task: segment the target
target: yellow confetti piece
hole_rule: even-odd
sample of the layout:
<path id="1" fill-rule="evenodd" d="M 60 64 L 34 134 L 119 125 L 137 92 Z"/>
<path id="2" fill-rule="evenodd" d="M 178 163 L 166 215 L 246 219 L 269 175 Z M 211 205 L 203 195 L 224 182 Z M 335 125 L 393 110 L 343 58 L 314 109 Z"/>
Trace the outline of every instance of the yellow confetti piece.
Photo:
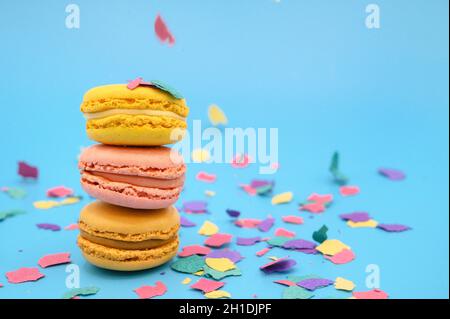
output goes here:
<path id="1" fill-rule="evenodd" d="M 186 278 L 185 277 L 181 283 L 185 285 L 190 283 L 191 282 L 191 278 L 187 277 Z"/>
<path id="2" fill-rule="evenodd" d="M 220 272 L 225 272 L 236 268 L 236 266 L 230 259 L 226 258 L 206 258 L 205 261 L 206 265 L 211 268 Z"/>
<path id="3" fill-rule="evenodd" d="M 208 150 L 199 148 L 192 151 L 191 155 L 193 162 L 198 163 L 207 162 L 211 157 L 211 155 L 209 151 Z"/>
<path id="4" fill-rule="evenodd" d="M 222 109 L 218 106 L 214 104 L 213 104 L 209 106 L 208 111 L 208 116 L 211 123 L 211 124 L 215 126 L 220 125 L 225 125 L 229 122 L 225 114 Z"/>
<path id="5" fill-rule="evenodd" d="M 204 294 L 205 297 L 211 299 L 227 298 L 231 298 L 231 294 L 229 292 L 222 290 L 216 290 Z"/>
<path id="6" fill-rule="evenodd" d="M 268 258 L 274 261 L 278 260 L 280 258 L 273 256 L 272 256 L 268 257 Z"/>
<path id="7" fill-rule="evenodd" d="M 341 277 L 337 277 L 334 284 L 335 289 L 340 290 L 348 291 L 352 291 L 355 287 L 355 284 L 351 281 Z"/>
<path id="8" fill-rule="evenodd" d="M 286 192 L 284 193 L 278 194 L 274 196 L 273 197 L 271 203 L 272 201 L 272 205 L 276 205 L 280 204 L 289 203 L 293 198 L 293 193 L 291 192 Z"/>
<path id="9" fill-rule="evenodd" d="M 210 190 L 206 190 L 205 193 L 206 196 L 210 197 L 214 197 L 216 194 L 216 192 Z"/>
<path id="10" fill-rule="evenodd" d="M 209 221 L 205 221 L 201 227 L 198 232 L 198 234 L 208 236 L 214 235 L 214 234 L 218 233 L 219 229 L 218 226 L 213 223 Z"/>
<path id="11" fill-rule="evenodd" d="M 78 203 L 80 200 L 80 198 L 78 197 L 69 197 L 63 200 L 58 204 L 62 205 L 66 205 Z"/>
<path id="12" fill-rule="evenodd" d="M 376 228 L 378 224 L 378 222 L 372 219 L 367 221 L 361 222 L 354 222 L 350 220 L 347 223 L 348 226 L 352 228 Z"/>
<path id="13" fill-rule="evenodd" d="M 323 254 L 332 256 L 338 253 L 344 249 L 349 249 L 351 248 L 340 241 L 336 239 L 328 239 L 330 240 L 326 240 L 316 247 L 316 251 L 317 250 Z"/>
<path id="14" fill-rule="evenodd" d="M 193 275 L 199 276 L 203 276 L 204 275 L 204 271 L 202 270 L 199 271 L 192 274 L 195 274 Z"/>
<path id="15" fill-rule="evenodd" d="M 37 209 L 49 209 L 55 207 L 59 205 L 59 203 L 55 201 L 35 201 L 33 204 L 33 206 Z"/>

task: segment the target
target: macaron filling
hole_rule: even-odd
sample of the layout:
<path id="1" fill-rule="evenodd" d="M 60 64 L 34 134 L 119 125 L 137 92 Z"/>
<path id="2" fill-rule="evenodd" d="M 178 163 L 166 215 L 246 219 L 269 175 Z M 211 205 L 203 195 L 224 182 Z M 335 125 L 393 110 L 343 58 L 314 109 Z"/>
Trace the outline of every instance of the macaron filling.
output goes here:
<path id="1" fill-rule="evenodd" d="M 103 179 L 107 182 L 115 182 L 126 183 L 131 185 L 144 187 L 166 189 L 176 188 L 183 187 L 185 177 L 184 175 L 177 178 L 171 179 L 167 179 L 147 177 L 127 175 L 99 172 L 90 172 L 86 171 L 82 173 L 82 178 L 89 179 L 88 175 L 92 175 Z"/>
<path id="2" fill-rule="evenodd" d="M 166 117 L 170 118 L 174 118 L 182 121 L 186 121 L 185 118 L 175 113 L 170 111 L 166 111 L 146 109 L 110 109 L 105 111 L 93 112 L 83 112 L 85 119 L 89 120 L 94 119 L 98 119 L 116 115 L 136 115 L 157 116 Z"/>

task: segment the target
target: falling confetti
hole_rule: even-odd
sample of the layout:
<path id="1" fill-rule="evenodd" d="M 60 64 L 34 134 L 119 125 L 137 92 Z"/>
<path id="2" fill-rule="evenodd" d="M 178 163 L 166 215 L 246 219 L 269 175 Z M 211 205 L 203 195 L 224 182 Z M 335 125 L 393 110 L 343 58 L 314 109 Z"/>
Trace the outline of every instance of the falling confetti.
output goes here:
<path id="1" fill-rule="evenodd" d="M 157 15 L 154 25 L 155 34 L 161 42 L 165 43 L 167 42 L 170 46 L 175 44 L 175 39 L 171 32 L 169 30 L 166 24 L 160 15 Z"/>
<path id="2" fill-rule="evenodd" d="M 227 117 L 223 111 L 220 107 L 214 104 L 213 104 L 209 106 L 208 111 L 208 116 L 209 120 L 213 126 L 224 125 L 224 126 L 228 124 L 228 120 Z"/>
<path id="3" fill-rule="evenodd" d="M 30 165 L 23 161 L 19 161 L 21 162 L 18 162 L 18 174 L 23 177 L 26 178 L 30 178 L 37 179 L 38 177 L 38 168 Z"/>
<path id="4" fill-rule="evenodd" d="M 384 168 L 379 168 L 378 171 L 379 174 L 393 181 L 400 181 L 405 179 L 406 177 L 406 176 L 402 171 L 394 169 Z"/>
<path id="5" fill-rule="evenodd" d="M 329 169 L 329 170 L 332 175 L 335 182 L 340 185 L 344 185 L 348 183 L 348 178 L 342 173 L 341 172 L 339 167 L 340 165 L 339 153 L 335 152 L 332 157 L 331 163 Z"/>

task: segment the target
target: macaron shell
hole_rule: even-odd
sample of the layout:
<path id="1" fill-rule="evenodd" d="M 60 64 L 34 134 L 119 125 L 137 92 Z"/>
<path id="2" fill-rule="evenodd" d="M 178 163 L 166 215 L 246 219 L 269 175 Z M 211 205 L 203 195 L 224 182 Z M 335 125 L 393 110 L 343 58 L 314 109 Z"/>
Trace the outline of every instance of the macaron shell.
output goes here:
<path id="1" fill-rule="evenodd" d="M 111 248 L 93 243 L 79 236 L 77 243 L 80 248 L 85 259 L 92 264 L 101 268 L 120 271 L 137 271 L 156 267 L 167 262 L 175 256 L 177 252 L 179 244 L 178 238 L 162 246 L 155 248 L 143 250 L 127 250 Z"/>

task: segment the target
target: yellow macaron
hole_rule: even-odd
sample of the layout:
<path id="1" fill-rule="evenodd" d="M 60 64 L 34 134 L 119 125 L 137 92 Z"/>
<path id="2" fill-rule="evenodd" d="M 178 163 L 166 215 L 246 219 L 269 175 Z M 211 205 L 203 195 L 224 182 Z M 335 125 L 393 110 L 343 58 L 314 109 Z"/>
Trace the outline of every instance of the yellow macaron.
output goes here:
<path id="1" fill-rule="evenodd" d="M 171 144 L 177 142 L 183 138 L 187 125 L 186 121 L 189 111 L 184 98 L 161 85 L 141 85 L 131 88 L 126 84 L 113 84 L 93 88 L 84 94 L 81 110 L 87 120 L 86 127 L 89 138 L 101 143 L 113 145 L 148 146 Z"/>
<path id="2" fill-rule="evenodd" d="M 137 210 L 108 204 L 100 201 L 96 201 L 84 207 L 80 213 L 79 222 L 80 233 L 77 243 L 87 261 L 101 268 L 123 271 L 130 271 L 141 270 L 156 267 L 168 261 L 176 255 L 179 246 L 178 233 L 180 225 L 180 217 L 175 207 L 153 210 Z"/>

